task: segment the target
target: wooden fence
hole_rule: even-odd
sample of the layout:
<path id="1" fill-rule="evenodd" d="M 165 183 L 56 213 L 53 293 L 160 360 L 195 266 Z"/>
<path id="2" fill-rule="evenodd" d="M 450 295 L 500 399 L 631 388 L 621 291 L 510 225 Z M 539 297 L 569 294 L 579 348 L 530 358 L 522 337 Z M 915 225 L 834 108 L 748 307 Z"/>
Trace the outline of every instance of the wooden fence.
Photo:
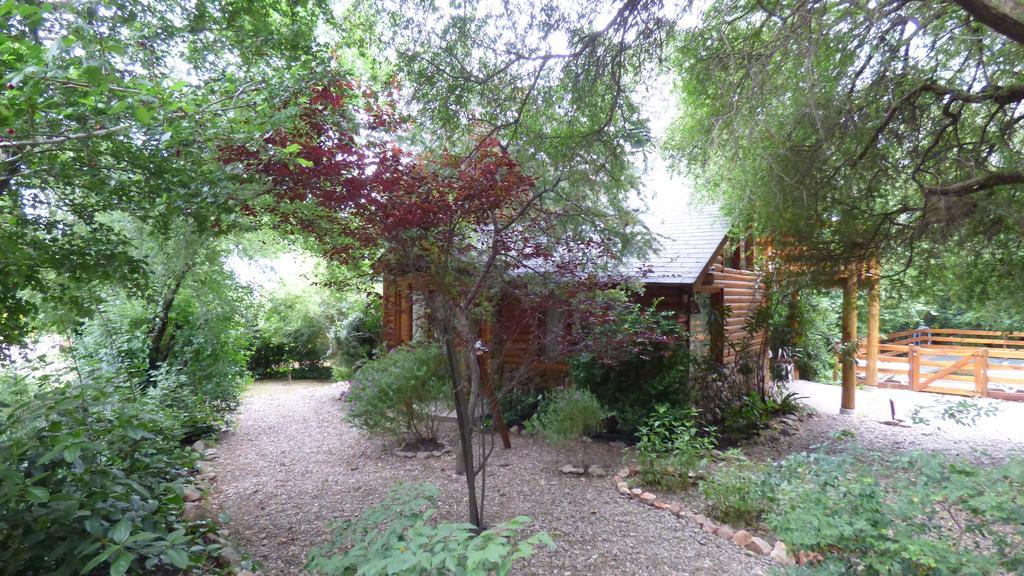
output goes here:
<path id="1" fill-rule="evenodd" d="M 1002 333 L 992 331 L 924 328 L 893 333 L 878 346 L 878 386 L 966 396 L 1024 400 L 1024 332 Z M 866 350 L 862 347 L 857 353 L 858 376 L 863 378 L 866 372 Z"/>

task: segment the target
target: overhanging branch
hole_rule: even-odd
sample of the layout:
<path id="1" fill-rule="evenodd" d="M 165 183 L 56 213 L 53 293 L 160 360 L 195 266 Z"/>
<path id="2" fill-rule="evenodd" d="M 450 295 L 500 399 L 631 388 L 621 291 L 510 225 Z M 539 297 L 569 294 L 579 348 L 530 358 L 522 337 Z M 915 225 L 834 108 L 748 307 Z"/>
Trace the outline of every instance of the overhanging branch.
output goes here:
<path id="1" fill-rule="evenodd" d="M 1002 105 L 1007 105 L 1024 100 L 1024 85 L 1019 84 L 1002 87 L 998 86 L 988 86 L 977 92 L 970 92 L 933 83 L 924 83 L 919 90 L 939 95 L 945 95 L 954 100 L 970 103 L 992 102 Z"/>
<path id="2" fill-rule="evenodd" d="M 1018 0 L 952 0 L 973 17 L 993 30 L 1018 43 L 1024 44 L 1024 5 Z"/>
<path id="3" fill-rule="evenodd" d="M 47 145 L 60 144 L 72 141 L 85 139 L 102 136 L 123 131 L 129 128 L 130 124 L 123 124 L 118 126 L 69 135 L 43 137 L 34 139 L 17 141 L 8 141 L 0 142 L 0 149 L 9 148 L 20 148 Z"/>
<path id="4" fill-rule="evenodd" d="M 927 186 L 923 188 L 926 195 L 945 196 L 955 196 L 962 197 L 1001 186 L 1017 184 L 1024 184 L 1024 171 L 1004 171 L 990 173 L 985 175 L 952 184 L 941 186 Z"/>

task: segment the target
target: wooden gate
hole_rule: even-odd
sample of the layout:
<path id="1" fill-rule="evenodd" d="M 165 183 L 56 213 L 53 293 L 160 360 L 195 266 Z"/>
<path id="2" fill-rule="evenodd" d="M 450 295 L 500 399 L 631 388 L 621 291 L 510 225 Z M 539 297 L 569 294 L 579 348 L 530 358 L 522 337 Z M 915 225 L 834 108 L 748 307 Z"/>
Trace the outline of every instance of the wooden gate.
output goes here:
<path id="1" fill-rule="evenodd" d="M 917 346 L 910 346 L 908 350 L 908 381 L 912 390 L 956 395 L 988 397 L 988 351 L 984 349 L 978 350 L 955 361 L 945 362 L 922 360 L 922 349 Z M 958 372 L 966 372 L 970 366 L 974 381 L 974 389 L 961 388 L 934 385 L 945 379 L 957 380 Z M 921 369 L 922 362 L 940 368 L 936 373 L 922 373 Z M 937 352 L 925 348 L 926 352 Z"/>
<path id="2" fill-rule="evenodd" d="M 1024 401 L 1024 332 L 1006 333 L 987 331 L 919 328 L 890 334 L 888 339 L 878 345 L 878 386 L 965 396 L 989 397 Z M 857 354 L 858 374 L 862 377 L 866 372 L 866 350 L 862 347 Z"/>

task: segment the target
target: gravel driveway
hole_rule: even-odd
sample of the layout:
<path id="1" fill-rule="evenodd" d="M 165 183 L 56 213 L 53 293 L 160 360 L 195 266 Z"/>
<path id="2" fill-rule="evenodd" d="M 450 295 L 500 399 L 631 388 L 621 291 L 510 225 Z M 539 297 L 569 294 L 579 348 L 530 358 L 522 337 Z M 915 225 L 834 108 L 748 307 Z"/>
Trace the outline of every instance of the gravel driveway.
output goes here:
<path id="1" fill-rule="evenodd" d="M 446 519 L 462 520 L 465 499 L 463 479 L 453 474 L 454 459 L 451 455 L 423 460 L 397 458 L 343 420 L 338 388 L 307 382 L 254 384 L 240 408 L 235 429 L 222 440 L 216 465 L 217 481 L 211 497 L 214 507 L 230 515 L 229 538 L 263 565 L 262 573 L 274 576 L 301 574 L 307 551 L 325 538 L 330 520 L 357 515 L 377 502 L 396 481 L 427 481 L 440 486 L 442 514 Z M 519 566 L 517 574 L 560 575 L 704 575 L 745 576 L 768 573 L 768 561 L 700 530 L 694 524 L 618 496 L 609 479 L 578 478 L 557 471 L 566 463 L 600 464 L 613 472 L 622 460 L 621 449 L 607 444 L 582 442 L 558 449 L 532 437 L 514 437 L 512 450 L 497 449 L 490 464 L 486 517 L 493 522 L 524 513 L 532 518 L 536 527 L 549 532 L 557 543 L 556 551 L 542 552 Z"/>

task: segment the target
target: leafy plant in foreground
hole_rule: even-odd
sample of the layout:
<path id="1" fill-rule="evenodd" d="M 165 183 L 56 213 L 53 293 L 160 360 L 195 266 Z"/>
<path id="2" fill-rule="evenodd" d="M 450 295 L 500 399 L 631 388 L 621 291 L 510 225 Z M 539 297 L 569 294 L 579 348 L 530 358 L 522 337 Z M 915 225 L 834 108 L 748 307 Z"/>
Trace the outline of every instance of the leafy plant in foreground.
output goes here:
<path id="1" fill-rule="evenodd" d="M 639 476 L 645 484 L 673 489 L 684 488 L 692 483 L 691 474 L 703 468 L 709 452 L 715 445 L 714 436 L 712 429 L 702 430 L 697 425 L 697 412 L 694 408 L 682 409 L 673 409 L 666 405 L 658 405 L 639 429 L 639 441 L 637 448 L 639 455 Z"/>
<path id="2" fill-rule="evenodd" d="M 700 490 L 708 505 L 712 516 L 725 522 L 746 525 L 757 523 L 770 506 L 771 494 L 766 490 L 762 479 L 764 471 L 762 467 L 747 461 L 741 461 L 736 463 L 719 467 L 708 479 L 701 481 Z"/>
<path id="3" fill-rule="evenodd" d="M 976 399 L 963 398 L 958 400 L 937 400 L 934 404 L 927 406 L 916 406 L 909 416 L 914 424 L 929 424 L 934 419 L 949 421 L 961 426 L 968 427 L 974 426 L 980 419 L 993 416 L 998 412 L 998 406 L 993 403 L 982 404 Z"/>
<path id="4" fill-rule="evenodd" d="M 1018 574 L 1024 569 L 1024 464 L 1019 458 L 994 468 L 984 468 L 931 453 L 910 453 L 888 462 L 860 459 L 850 456 L 797 455 L 786 460 L 767 479 L 775 495 L 775 507 L 764 516 L 768 526 L 792 548 L 822 552 L 826 558 L 824 565 L 804 570 L 819 574 L 862 574 L 868 576 L 915 574 L 973 574 L 977 575 Z"/>
<path id="5" fill-rule="evenodd" d="M 522 536 L 529 523 L 528 517 L 520 516 L 479 533 L 471 523 L 434 522 L 437 505 L 438 488 L 429 484 L 400 484 L 392 488 L 385 502 L 366 511 L 355 520 L 343 520 L 334 525 L 332 542 L 312 550 L 307 568 L 317 574 L 327 576 L 427 575 L 446 574 L 466 576 L 506 575 L 516 561 L 530 557 L 541 544 L 553 549 L 554 545 L 548 534 L 541 532 L 528 537 Z"/>

